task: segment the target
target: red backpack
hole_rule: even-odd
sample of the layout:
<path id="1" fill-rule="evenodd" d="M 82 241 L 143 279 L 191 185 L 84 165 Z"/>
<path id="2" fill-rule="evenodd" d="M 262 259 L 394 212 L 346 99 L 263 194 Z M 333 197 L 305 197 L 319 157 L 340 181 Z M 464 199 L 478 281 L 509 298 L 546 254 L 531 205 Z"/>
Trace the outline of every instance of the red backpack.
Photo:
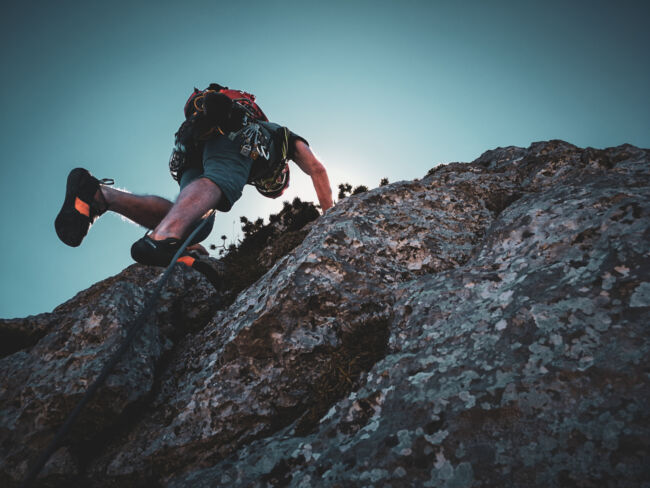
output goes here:
<path id="1" fill-rule="evenodd" d="M 245 108 L 254 119 L 268 122 L 268 119 L 262 110 L 255 102 L 255 95 L 239 90 L 234 90 L 214 83 L 204 90 L 199 90 L 195 87 L 193 92 L 188 99 L 184 108 L 185 117 L 188 118 L 192 115 L 202 110 L 203 97 L 210 92 L 222 93 Z"/>

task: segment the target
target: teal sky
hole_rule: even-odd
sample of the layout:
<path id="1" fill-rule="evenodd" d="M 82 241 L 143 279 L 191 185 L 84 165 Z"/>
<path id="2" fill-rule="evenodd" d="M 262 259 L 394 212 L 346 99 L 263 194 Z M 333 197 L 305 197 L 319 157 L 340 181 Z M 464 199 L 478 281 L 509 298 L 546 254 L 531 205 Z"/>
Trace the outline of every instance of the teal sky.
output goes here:
<path id="1" fill-rule="evenodd" d="M 215 82 L 255 93 L 266 115 L 307 138 L 330 172 L 333 188 L 343 182 L 376 187 L 383 176 L 395 181 L 420 177 L 439 162 L 471 161 L 487 149 L 509 145 L 527 146 L 534 141 L 559 138 L 580 146 L 607 147 L 627 143 L 650 148 L 650 39 L 648 2 L 552 1 L 475 1 L 223 2 L 213 1 L 107 2 L 31 1 L 4 3 L 0 20 L 2 75 L 0 136 L 2 143 L 1 211 L 4 234 L 2 241 L 0 317 L 7 318 L 46 312 L 98 280 L 114 275 L 133 262 L 128 249 L 145 231 L 111 213 L 99 219 L 80 248 L 70 248 L 59 242 L 52 224 L 61 204 L 68 170 L 83 165 L 98 177 L 112 177 L 120 189 L 175 198 L 178 188 L 166 169 L 174 134 L 182 119 L 182 107 L 191 89 Z M 230 213 L 218 215 L 216 227 L 206 243 L 218 243 L 221 234 L 237 239 L 240 215 L 256 218 L 278 210 L 283 202 L 266 200 L 249 187 Z M 310 182 L 293 167 L 291 188 L 284 197 L 316 200 Z"/>

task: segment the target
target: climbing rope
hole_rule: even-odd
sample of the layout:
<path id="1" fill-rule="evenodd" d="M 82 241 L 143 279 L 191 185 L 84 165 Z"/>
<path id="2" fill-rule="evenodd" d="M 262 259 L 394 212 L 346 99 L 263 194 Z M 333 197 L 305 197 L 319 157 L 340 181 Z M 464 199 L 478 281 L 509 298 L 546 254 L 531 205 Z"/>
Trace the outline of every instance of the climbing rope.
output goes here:
<path id="1" fill-rule="evenodd" d="M 20 488 L 28 488 L 36 478 L 53 453 L 58 449 L 70 430 L 83 408 L 90 400 L 109 375 L 144 324 L 146 319 L 153 309 L 168 278 L 173 268 L 184 251 L 194 237 L 209 220 L 205 217 L 201 222 L 187 238 L 176 253 L 157 284 L 152 295 L 148 298 L 142 310 L 137 316 L 127 331 L 127 335 L 120 346 L 113 354 L 106 363 L 96 379 L 88 388 L 83 396 L 61 426 L 53 439 L 31 467 Z"/>

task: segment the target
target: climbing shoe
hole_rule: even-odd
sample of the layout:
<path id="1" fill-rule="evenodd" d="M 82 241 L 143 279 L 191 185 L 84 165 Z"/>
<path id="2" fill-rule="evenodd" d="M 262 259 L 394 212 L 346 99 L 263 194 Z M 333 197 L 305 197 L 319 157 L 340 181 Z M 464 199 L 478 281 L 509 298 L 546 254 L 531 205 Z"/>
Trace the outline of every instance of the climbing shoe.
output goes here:
<path id="1" fill-rule="evenodd" d="M 165 267 L 170 264 L 172 259 L 182 244 L 181 240 L 174 238 L 169 238 L 162 240 L 154 240 L 147 235 L 134 243 L 131 248 L 131 255 L 134 260 L 141 264 Z"/>
<path id="2" fill-rule="evenodd" d="M 134 243 L 131 248 L 132 259 L 141 264 L 165 267 L 169 265 L 174 256 L 182 244 L 181 240 L 174 238 L 169 238 L 162 240 L 154 240 L 147 235 Z M 193 251 L 185 251 L 177 261 L 188 266 L 204 275 L 217 290 L 222 286 L 222 278 L 223 274 L 222 270 L 218 267 L 218 263 Z"/>
<path id="3" fill-rule="evenodd" d="M 80 245 L 94 221 L 107 210 L 108 206 L 100 190 L 100 185 L 113 185 L 113 179 L 105 179 L 99 180 L 91 175 L 88 171 L 82 168 L 75 168 L 68 174 L 65 198 L 62 207 L 55 220 L 55 230 L 61 241 L 70 246 L 75 247 Z M 99 190 L 98 200 L 95 198 Z"/>

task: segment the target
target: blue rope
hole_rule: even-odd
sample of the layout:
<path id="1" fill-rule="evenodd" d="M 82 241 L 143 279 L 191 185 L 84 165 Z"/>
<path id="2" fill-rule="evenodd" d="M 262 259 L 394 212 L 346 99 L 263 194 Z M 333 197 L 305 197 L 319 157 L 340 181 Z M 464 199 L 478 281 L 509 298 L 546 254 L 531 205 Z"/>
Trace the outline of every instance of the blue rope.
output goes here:
<path id="1" fill-rule="evenodd" d="M 21 488 L 28 488 L 36 478 L 53 453 L 58 449 L 70 430 L 83 408 L 90 400 L 109 375 L 144 324 L 146 319 L 153 309 L 168 278 L 174 266 L 193 238 L 208 221 L 205 217 L 201 222 L 187 238 L 176 253 L 157 284 L 153 293 L 146 302 L 142 310 L 135 319 L 130 327 L 124 340 L 120 346 L 109 359 L 96 379 L 88 388 L 83 396 L 61 426 L 53 439 L 29 470 L 28 474 L 21 485 Z"/>

